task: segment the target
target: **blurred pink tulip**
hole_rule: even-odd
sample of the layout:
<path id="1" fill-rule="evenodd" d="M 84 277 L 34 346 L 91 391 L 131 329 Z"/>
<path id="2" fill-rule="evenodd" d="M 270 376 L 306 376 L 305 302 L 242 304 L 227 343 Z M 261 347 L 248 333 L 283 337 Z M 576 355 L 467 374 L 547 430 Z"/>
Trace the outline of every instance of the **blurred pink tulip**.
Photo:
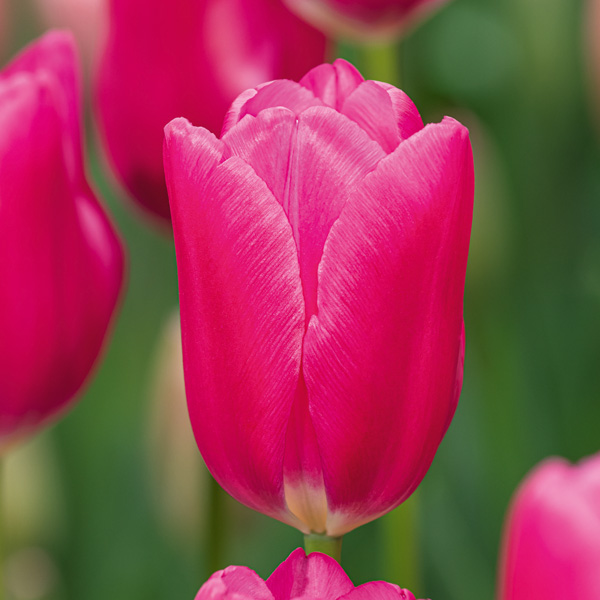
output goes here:
<path id="1" fill-rule="evenodd" d="M 53 31 L 30 46 L 0 73 L 0 320 L 0 446 L 40 427 L 63 410 L 83 384 L 97 358 L 116 304 L 123 278 L 123 254 L 117 235 L 86 181 L 82 156 L 80 79 L 73 38 L 67 33 Z"/>
<path id="2" fill-rule="evenodd" d="M 598 600 L 600 596 L 600 453 L 573 466 L 561 458 L 552 458 L 543 462 L 526 477 L 515 496 L 505 525 L 504 539 L 499 578 L 499 600 L 546 600 L 560 593 L 578 600 Z"/>
<path id="3" fill-rule="evenodd" d="M 48 28 L 67 28 L 71 30 L 85 59 L 86 66 L 94 65 L 98 57 L 99 50 L 104 41 L 107 25 L 107 0 L 35 0 L 35 4 L 43 22 Z"/>
<path id="4" fill-rule="evenodd" d="M 388 38 L 401 34 L 447 0 L 283 0 L 290 8 L 309 22 L 330 35 L 377 39 Z"/>
<path id="5" fill-rule="evenodd" d="M 381 581 L 368 582 L 355 588 L 342 568 L 333 558 L 317 552 L 306 556 L 303 550 L 298 548 L 282 563 L 278 566 L 271 576 L 265 581 L 249 568 L 241 566 L 231 566 L 213 574 L 201 588 L 196 596 L 195 600 L 291 600 L 296 599 L 311 600 L 416 600 L 411 592 L 396 585 Z"/>
<path id="6" fill-rule="evenodd" d="M 293 14 L 278 0 L 178 0 L 171 2 L 141 0 L 115 1 L 111 2 L 108 44 L 102 60 L 97 88 L 97 101 L 100 124 L 107 149 L 117 174 L 131 195 L 155 216 L 168 223 L 170 216 L 162 163 L 162 146 L 163 128 L 173 118 L 182 116 L 215 132 L 219 131 L 226 111 L 233 99 L 245 89 L 276 78 L 298 79 L 309 69 L 323 61 L 325 52 L 325 38 Z"/>
<path id="7" fill-rule="evenodd" d="M 189 410 L 198 445 L 212 474 L 231 495 L 253 508 L 307 531 L 337 536 L 394 508 L 410 496 L 425 474 L 454 413 L 463 380 L 463 293 L 473 202 L 473 164 L 467 130 L 451 118 L 425 127 L 414 105 L 403 92 L 387 84 L 364 80 L 352 65 L 340 60 L 314 68 L 298 83 L 280 80 L 243 93 L 234 103 L 226 119 L 221 139 L 178 118 L 166 126 L 165 169 L 171 204 L 178 266 L 185 376 Z"/>

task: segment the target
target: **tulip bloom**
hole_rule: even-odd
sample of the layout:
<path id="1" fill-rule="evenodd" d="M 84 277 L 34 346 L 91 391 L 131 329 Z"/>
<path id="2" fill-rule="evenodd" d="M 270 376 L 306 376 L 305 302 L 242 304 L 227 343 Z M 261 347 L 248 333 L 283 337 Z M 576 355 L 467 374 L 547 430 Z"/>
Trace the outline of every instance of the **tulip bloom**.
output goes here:
<path id="1" fill-rule="evenodd" d="M 165 168 L 172 209 L 179 278 L 183 352 L 188 406 L 198 445 L 212 474 L 231 495 L 249 506 L 307 531 L 337 536 L 392 509 L 409 497 L 425 474 L 454 413 L 462 382 L 463 352 L 463 291 L 472 213 L 473 189 L 472 155 L 467 130 L 451 118 L 425 127 L 414 105 L 403 92 L 387 84 L 364 80 L 352 65 L 341 60 L 312 69 L 299 83 L 279 80 L 242 94 L 231 106 L 221 139 L 178 118 L 166 127 Z"/>
<path id="2" fill-rule="evenodd" d="M 390 37 L 403 32 L 416 22 L 422 19 L 447 0 L 285 0 L 286 4 L 293 10 L 309 22 L 331 35 L 338 36 L 348 35 L 352 37 L 373 38 Z"/>
<path id="3" fill-rule="evenodd" d="M 600 596 L 600 453 L 573 466 L 561 458 L 548 459 L 541 464 L 524 480 L 515 496 L 506 522 L 499 578 L 499 600 L 544 600 L 554 597 L 559 593 L 578 600 L 598 600 Z"/>
<path id="4" fill-rule="evenodd" d="M 69 34 L 57 32 L 48 34 L 29 47 L 0 73 L 0 312 L 0 447 L 40 427 L 59 413 L 73 400 L 97 359 L 121 288 L 123 276 L 123 254 L 117 235 L 86 181 L 82 157 L 80 84 L 74 42 Z"/>
<path id="5" fill-rule="evenodd" d="M 319 553 L 313 553 L 307 556 L 302 549 L 298 548 L 282 563 L 278 566 L 271 576 L 265 581 L 249 568 L 240 566 L 231 566 L 213 574 L 201 588 L 196 596 L 195 600 L 291 600 L 300 598 L 306 600 L 416 600 L 411 592 L 396 585 L 381 581 L 368 582 L 355 588 L 338 562 L 326 555 Z"/>
<path id="6" fill-rule="evenodd" d="M 133 198 L 164 223 L 169 224 L 170 213 L 162 163 L 163 127 L 173 118 L 183 116 L 215 132 L 219 131 L 225 114 L 233 99 L 245 89 L 276 78 L 299 79 L 308 69 L 324 61 L 325 37 L 295 16 L 278 0 L 176 0 L 170 3 L 159 0 L 113 0 L 110 4 L 109 38 L 100 69 L 97 90 L 97 104 L 100 128 L 115 171 Z"/>

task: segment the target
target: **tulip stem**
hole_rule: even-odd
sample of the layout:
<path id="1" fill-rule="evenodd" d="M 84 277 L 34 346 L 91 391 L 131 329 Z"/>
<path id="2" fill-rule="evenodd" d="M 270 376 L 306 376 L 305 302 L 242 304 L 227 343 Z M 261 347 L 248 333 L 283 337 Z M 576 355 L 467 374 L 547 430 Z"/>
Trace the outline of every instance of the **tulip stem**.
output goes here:
<path id="1" fill-rule="evenodd" d="M 401 46 L 400 41 L 356 44 L 340 41 L 337 48 L 338 56 L 345 58 L 354 64 L 365 78 L 389 83 L 399 88 L 402 80 L 402 65 Z"/>
<path id="2" fill-rule="evenodd" d="M 5 585 L 5 578 L 4 576 L 5 570 L 6 532 L 4 527 L 5 523 L 4 516 L 4 472 L 5 460 L 0 456 L 0 600 L 4 600 L 7 595 Z"/>
<path id="3" fill-rule="evenodd" d="M 226 493 L 211 475 L 209 481 L 208 506 L 207 531 L 206 540 L 207 563 L 209 575 L 225 567 L 224 558 L 224 542 L 226 538 L 224 534 L 226 523 L 225 507 Z"/>
<path id="4" fill-rule="evenodd" d="M 334 558 L 339 564 L 341 560 L 342 537 L 333 537 L 312 533 L 304 536 L 304 546 L 307 555 L 313 552 L 320 552 Z"/>

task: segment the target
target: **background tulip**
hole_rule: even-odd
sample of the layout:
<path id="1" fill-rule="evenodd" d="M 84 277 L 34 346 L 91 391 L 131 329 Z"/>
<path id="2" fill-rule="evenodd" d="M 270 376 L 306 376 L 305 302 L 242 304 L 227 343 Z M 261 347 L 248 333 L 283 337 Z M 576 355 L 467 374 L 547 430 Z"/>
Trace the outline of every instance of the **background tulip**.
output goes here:
<path id="1" fill-rule="evenodd" d="M 0 445 L 38 428 L 66 407 L 83 384 L 98 356 L 117 300 L 123 277 L 123 257 L 120 241 L 86 181 L 82 159 L 80 120 L 81 116 L 80 81 L 73 40 L 68 33 L 49 33 L 27 49 L 0 73 L 0 292 Z"/>
<path id="2" fill-rule="evenodd" d="M 466 129 L 451 118 L 424 128 L 416 108 L 403 92 L 386 84 L 364 80 L 349 63 L 340 61 L 313 69 L 298 83 L 280 80 L 240 95 L 228 113 L 221 140 L 179 118 L 166 127 L 165 168 L 172 208 L 179 278 L 184 364 L 189 410 L 197 441 L 209 469 L 227 491 L 249 506 L 308 531 L 337 536 L 392 509 L 410 496 L 426 472 L 453 415 L 462 383 L 463 343 L 462 303 L 473 199 L 472 155 Z"/>
<path id="3" fill-rule="evenodd" d="M 499 577 L 499 600 L 543 600 L 555 596 L 558 591 L 578 600 L 597 600 L 600 595 L 600 453 L 573 466 L 561 458 L 548 459 L 536 468 L 522 483 L 513 501 L 506 523 L 503 553 Z"/>
<path id="4" fill-rule="evenodd" d="M 414 596 L 411 592 L 396 585 L 381 581 L 369 582 L 355 588 L 345 572 L 335 560 L 321 553 L 313 553 L 307 556 L 301 548 L 292 552 L 286 560 L 280 564 L 269 578 L 265 582 L 253 571 L 247 567 L 233 566 L 217 572 L 204 584 L 196 596 L 196 600 L 219 600 L 229 598 L 243 600 L 291 600 L 297 598 L 308 600 L 319 600 L 325 598 L 329 600 L 414 600 Z"/>
<path id="5" fill-rule="evenodd" d="M 45 26 L 52 28 L 57 27 L 70 29 L 73 33 L 83 56 L 86 67 L 95 67 L 98 59 L 98 54 L 105 41 L 107 22 L 107 13 L 108 9 L 107 0 L 35 0 L 35 6 Z"/>
<path id="6" fill-rule="evenodd" d="M 289 7 L 315 26 L 330 34 L 337 36 L 349 35 L 359 37 L 369 37 L 376 38 L 395 36 L 447 0 L 284 0 Z"/>
<path id="7" fill-rule="evenodd" d="M 290 12 L 279 0 L 178 0 L 171 2 L 136 0 L 125 2 L 115 0 L 110 3 L 109 37 L 99 73 L 97 99 L 100 126 L 111 161 L 119 177 L 133 198 L 165 223 L 169 221 L 169 204 L 164 179 L 161 150 L 164 126 L 173 118 L 183 116 L 215 132 L 219 132 L 225 112 L 235 96 L 245 89 L 276 78 L 298 79 L 310 68 L 323 61 L 325 50 L 325 38 Z"/>

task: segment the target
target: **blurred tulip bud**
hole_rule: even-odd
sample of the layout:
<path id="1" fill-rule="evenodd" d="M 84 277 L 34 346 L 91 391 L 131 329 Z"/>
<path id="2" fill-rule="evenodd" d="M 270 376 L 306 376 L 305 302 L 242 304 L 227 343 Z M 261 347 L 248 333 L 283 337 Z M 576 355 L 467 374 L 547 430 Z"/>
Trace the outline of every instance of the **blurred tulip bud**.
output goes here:
<path id="1" fill-rule="evenodd" d="M 151 392 L 152 399 L 150 449 L 150 454 L 159 516 L 166 532 L 174 535 L 177 539 L 191 545 L 195 544 L 204 526 L 203 520 L 206 513 L 209 475 L 195 443 L 187 410 L 184 381 L 179 314 L 178 310 L 167 320 L 159 341 Z"/>
<path id="2" fill-rule="evenodd" d="M 86 66 L 93 68 L 99 57 L 99 52 L 105 41 L 107 26 L 107 0 L 35 0 L 36 6 L 42 21 L 47 28 L 65 28 L 70 30 L 73 34 L 83 55 Z"/>
<path id="3" fill-rule="evenodd" d="M 578 600 L 598 600 L 600 596 L 600 453 L 573 466 L 561 458 L 552 458 L 543 462 L 526 477 L 514 497 L 505 525 L 503 548 L 499 573 L 499 600 L 546 600 L 560 593 Z"/>
<path id="4" fill-rule="evenodd" d="M 276 78 L 297 79 L 324 59 L 325 38 L 293 14 L 278 0 L 177 0 L 170 2 L 155 0 L 113 0 L 110 5 L 109 35 L 98 78 L 97 104 L 100 127 L 109 156 L 119 178 L 136 201 L 165 224 L 169 224 L 170 212 L 162 164 L 162 146 L 163 128 L 173 118 L 183 116 L 218 133 L 227 109 L 235 96 L 245 89 Z"/>
<path id="5" fill-rule="evenodd" d="M 196 596 L 195 600 L 290 600 L 299 598 L 306 600 L 416 600 L 411 592 L 396 585 L 381 581 L 369 582 L 355 587 L 337 561 L 326 555 L 316 552 L 306 556 L 303 549 L 298 548 L 292 552 L 286 560 L 278 566 L 271 576 L 265 581 L 249 568 L 241 566 L 231 566 L 215 573 L 211 577 L 201 588 Z"/>
<path id="6" fill-rule="evenodd" d="M 401 34 L 418 22 L 447 0 L 284 0 L 289 7 L 308 22 L 330 35 L 337 37 L 349 37 L 375 41 L 392 38 Z"/>
<path id="7" fill-rule="evenodd" d="M 351 64 L 338 61 L 315 68 L 298 83 L 282 79 L 241 94 L 227 115 L 221 139 L 181 118 L 173 121 L 165 129 L 165 172 L 171 200 L 179 279 L 184 364 L 188 405 L 197 443 L 212 474 L 230 494 L 248 506 L 307 531 L 338 536 L 389 511 L 409 497 L 424 476 L 452 419 L 462 384 L 464 340 L 463 295 L 473 204 L 473 163 L 467 129 L 451 118 L 424 127 L 416 107 L 403 92 L 387 84 L 364 80 Z"/>
<path id="8" fill-rule="evenodd" d="M 117 235 L 86 181 L 82 156 L 80 83 L 73 39 L 68 33 L 56 32 L 46 35 L 30 46 L 0 73 L 0 332 L 0 447 L 41 427 L 65 409 L 82 386 L 98 357 L 117 301 L 123 278 L 123 253 Z"/>

